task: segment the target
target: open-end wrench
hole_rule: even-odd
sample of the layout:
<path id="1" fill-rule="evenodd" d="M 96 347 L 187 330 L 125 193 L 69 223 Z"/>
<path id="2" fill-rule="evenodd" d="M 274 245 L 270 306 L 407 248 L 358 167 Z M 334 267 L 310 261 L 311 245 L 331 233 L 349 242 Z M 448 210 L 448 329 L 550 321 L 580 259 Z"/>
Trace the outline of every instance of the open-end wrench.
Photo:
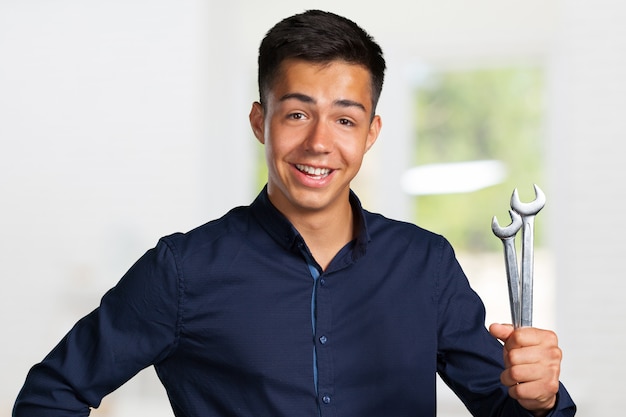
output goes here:
<path id="1" fill-rule="evenodd" d="M 522 218 L 519 214 L 509 209 L 509 212 L 512 222 L 509 226 L 503 227 L 499 226 L 496 216 L 492 218 L 492 230 L 495 235 L 501 239 L 504 247 L 505 263 L 506 267 L 511 315 L 514 327 L 517 328 L 521 326 L 521 318 L 520 287 L 517 258 L 515 246 L 515 237 L 517 233 L 523 225 Z"/>
<path id="2" fill-rule="evenodd" d="M 511 199 L 511 208 L 521 215 L 523 224 L 522 233 L 522 251 L 521 274 L 521 326 L 532 326 L 533 292 L 533 265 L 534 217 L 545 205 L 546 200 L 545 195 L 537 185 L 534 185 L 535 194 L 536 196 L 535 200 L 529 203 L 522 203 L 519 199 L 517 189 L 514 190 Z"/>

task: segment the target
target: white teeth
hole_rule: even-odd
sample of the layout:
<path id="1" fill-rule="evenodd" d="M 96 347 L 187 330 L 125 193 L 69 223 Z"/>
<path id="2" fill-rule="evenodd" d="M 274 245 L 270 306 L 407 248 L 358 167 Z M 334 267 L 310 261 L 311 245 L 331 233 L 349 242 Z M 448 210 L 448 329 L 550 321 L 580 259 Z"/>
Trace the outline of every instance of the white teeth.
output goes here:
<path id="1" fill-rule="evenodd" d="M 317 168 L 309 166 L 298 164 L 296 164 L 297 169 L 307 174 L 317 176 L 325 176 L 329 174 L 331 170 L 327 168 Z"/>

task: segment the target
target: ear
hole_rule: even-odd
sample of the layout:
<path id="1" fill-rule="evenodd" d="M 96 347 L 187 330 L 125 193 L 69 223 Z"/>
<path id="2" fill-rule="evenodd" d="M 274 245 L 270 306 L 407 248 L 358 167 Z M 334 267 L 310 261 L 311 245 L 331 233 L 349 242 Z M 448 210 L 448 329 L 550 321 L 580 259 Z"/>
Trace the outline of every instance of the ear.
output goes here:
<path id="1" fill-rule="evenodd" d="M 265 120 L 263 108 L 259 102 L 254 102 L 249 115 L 249 119 L 252 130 L 254 134 L 257 139 L 261 144 L 265 144 L 264 127 L 265 129 Z"/>
<path id="2" fill-rule="evenodd" d="M 366 142 L 365 152 L 367 152 L 373 145 L 376 141 L 379 135 L 380 131 L 382 127 L 382 120 L 379 115 L 375 115 L 370 125 Z"/>

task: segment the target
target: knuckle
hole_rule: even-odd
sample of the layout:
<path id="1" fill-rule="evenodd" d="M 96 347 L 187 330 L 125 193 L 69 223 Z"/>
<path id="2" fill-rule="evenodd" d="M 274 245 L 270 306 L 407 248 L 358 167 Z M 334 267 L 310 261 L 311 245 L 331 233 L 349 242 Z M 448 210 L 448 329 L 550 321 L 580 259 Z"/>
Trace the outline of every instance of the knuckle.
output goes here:
<path id="1" fill-rule="evenodd" d="M 553 363 L 560 364 L 561 360 L 562 360 L 563 354 L 562 350 L 557 346 L 553 346 L 543 351 L 543 355 L 545 359 Z"/>
<path id="2" fill-rule="evenodd" d="M 555 379 L 552 379 L 548 385 L 548 391 L 554 395 L 558 393 L 559 389 L 559 381 Z"/>
<path id="3" fill-rule="evenodd" d="M 522 382 L 524 376 L 520 367 L 518 366 L 512 366 L 509 370 L 509 375 L 512 380 L 518 382 Z"/>
<path id="4" fill-rule="evenodd" d="M 553 347 L 555 348 L 551 349 L 551 355 L 552 359 L 560 361 L 561 360 L 563 355 L 562 350 L 558 347 Z"/>
<path id="5" fill-rule="evenodd" d="M 520 353 L 520 349 L 515 349 L 508 352 L 508 358 L 509 362 L 513 365 L 521 363 L 521 362 L 523 355 L 521 351 Z"/>
<path id="6" fill-rule="evenodd" d="M 557 334 L 554 331 L 548 330 L 546 332 L 547 337 L 546 338 L 550 343 L 556 346 L 558 346 L 558 338 Z"/>

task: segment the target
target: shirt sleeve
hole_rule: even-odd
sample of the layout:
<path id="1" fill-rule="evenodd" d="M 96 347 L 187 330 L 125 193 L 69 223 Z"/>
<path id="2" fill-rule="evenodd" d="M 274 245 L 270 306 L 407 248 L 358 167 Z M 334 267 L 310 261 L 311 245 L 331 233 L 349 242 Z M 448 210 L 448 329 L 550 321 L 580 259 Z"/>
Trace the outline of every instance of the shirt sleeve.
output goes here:
<path id="1" fill-rule="evenodd" d="M 508 390 L 500 382 L 500 374 L 504 370 L 502 344 L 489 334 L 485 326 L 485 308 L 479 296 L 472 290 L 466 277 L 456 259 L 449 243 L 443 239 L 442 245 L 440 275 L 437 279 L 438 319 L 438 372 L 443 380 L 456 394 L 475 417 L 533 417 L 519 403 L 508 395 Z M 557 404 L 549 416 L 556 417 L 570 417 L 575 415 L 576 408 L 564 386 L 560 384 Z"/>
<path id="2" fill-rule="evenodd" d="M 89 416 L 90 408 L 99 406 L 102 398 L 119 387 L 144 368 L 163 359 L 175 348 L 180 324 L 180 308 L 182 293 L 182 282 L 173 253 L 162 239 L 157 246 L 141 257 L 116 285 L 103 296 L 100 306 L 79 321 L 41 363 L 32 367 L 14 405 L 13 417 L 76 416 Z"/>

